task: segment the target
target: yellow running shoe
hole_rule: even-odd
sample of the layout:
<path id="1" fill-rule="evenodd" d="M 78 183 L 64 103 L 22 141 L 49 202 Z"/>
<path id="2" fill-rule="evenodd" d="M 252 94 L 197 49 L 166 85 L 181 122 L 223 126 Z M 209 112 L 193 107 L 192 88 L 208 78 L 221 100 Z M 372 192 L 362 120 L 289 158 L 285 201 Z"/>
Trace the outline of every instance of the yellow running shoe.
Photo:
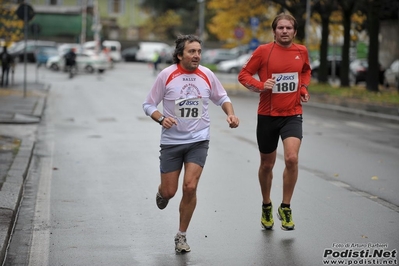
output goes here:
<path id="1" fill-rule="evenodd" d="M 262 211 L 261 224 L 262 228 L 267 229 L 265 230 L 270 230 L 272 229 L 274 224 L 273 215 L 272 213 L 273 209 L 272 204 L 271 206 L 265 207 L 262 206 Z"/>
<path id="2" fill-rule="evenodd" d="M 294 227 L 295 225 L 292 219 L 292 212 L 291 208 L 286 207 L 282 208 L 280 206 L 277 213 L 278 217 L 281 221 L 281 229 L 286 230 L 294 230 Z"/>

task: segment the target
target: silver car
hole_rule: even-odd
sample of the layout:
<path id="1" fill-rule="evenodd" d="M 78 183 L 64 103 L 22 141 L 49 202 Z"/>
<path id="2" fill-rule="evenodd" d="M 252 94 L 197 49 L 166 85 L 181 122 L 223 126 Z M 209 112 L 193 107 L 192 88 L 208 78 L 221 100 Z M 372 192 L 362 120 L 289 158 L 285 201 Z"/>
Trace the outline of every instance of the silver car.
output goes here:
<path id="1" fill-rule="evenodd" d="M 217 64 L 217 71 L 221 72 L 232 73 L 238 73 L 251 56 L 251 54 L 244 54 L 235 59 L 222 61 Z"/>
<path id="2" fill-rule="evenodd" d="M 87 72 L 92 73 L 96 71 L 101 73 L 105 71 L 109 66 L 109 62 L 107 58 L 102 54 L 96 55 L 89 53 L 76 53 L 76 63 L 78 71 L 82 71 L 83 70 Z M 46 67 L 48 68 L 57 71 L 61 69 L 65 71 L 65 60 L 63 56 L 58 55 L 51 57 L 47 60 Z"/>
<path id="3" fill-rule="evenodd" d="M 387 87 L 392 87 L 390 86 L 397 88 L 399 91 L 399 59 L 397 59 L 391 64 L 389 68 L 385 70 L 384 77 L 384 85 Z"/>

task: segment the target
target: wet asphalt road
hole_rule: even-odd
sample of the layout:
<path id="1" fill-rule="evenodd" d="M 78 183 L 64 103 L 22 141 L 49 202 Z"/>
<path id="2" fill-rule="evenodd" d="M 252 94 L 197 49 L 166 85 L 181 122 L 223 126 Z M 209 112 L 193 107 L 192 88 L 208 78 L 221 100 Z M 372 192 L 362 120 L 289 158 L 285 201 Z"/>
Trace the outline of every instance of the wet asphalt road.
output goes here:
<path id="1" fill-rule="evenodd" d="M 281 231 L 276 215 L 274 231 L 263 231 L 260 226 L 261 199 L 257 177 L 259 161 L 255 137 L 257 98 L 239 94 L 231 97 L 241 123 L 238 129 L 230 129 L 220 108 L 214 106 L 210 109 L 212 122 L 211 141 L 208 159 L 198 188 L 198 203 L 187 236 L 192 252 L 181 255 L 175 254 L 173 237 L 177 230 L 180 190 L 164 211 L 157 210 L 154 197 L 159 180 L 158 166 L 160 126 L 142 113 L 141 104 L 154 79 L 146 64 L 120 64 L 103 75 L 79 75 L 70 81 L 66 74 L 40 70 L 38 79 L 51 84 L 45 115 L 38 131 L 38 141 L 17 226 L 6 265 L 238 265 L 326 265 L 329 259 L 342 259 L 344 263 L 362 265 L 359 260 L 383 259 L 369 257 L 376 250 L 383 250 L 387 260 L 398 261 L 394 252 L 399 247 L 398 218 L 398 192 L 399 125 L 383 121 L 306 107 L 304 117 L 304 138 L 301 150 L 299 177 L 292 203 L 293 215 L 297 230 L 290 232 Z M 281 144 L 275 168 L 272 198 L 276 207 L 281 200 L 283 162 Z M 363 250 L 367 257 L 354 256 L 354 252 Z M 322 257 L 331 251 L 331 256 Z"/>

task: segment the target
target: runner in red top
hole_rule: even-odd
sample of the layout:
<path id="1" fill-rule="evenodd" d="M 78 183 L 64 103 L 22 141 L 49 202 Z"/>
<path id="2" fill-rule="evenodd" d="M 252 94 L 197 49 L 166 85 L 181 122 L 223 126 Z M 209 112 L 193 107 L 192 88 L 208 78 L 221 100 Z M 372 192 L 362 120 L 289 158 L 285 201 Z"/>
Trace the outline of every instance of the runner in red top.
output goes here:
<path id="1" fill-rule="evenodd" d="M 277 214 L 282 223 L 281 228 L 285 230 L 293 230 L 295 225 L 292 218 L 292 212 L 290 205 L 298 175 L 298 155 L 302 137 L 302 107 L 301 102 L 309 101 L 309 94 L 307 89 L 311 76 L 311 71 L 306 46 L 294 44 L 293 41 L 297 32 L 297 21 L 290 15 L 282 13 L 275 18 L 272 24 L 275 42 L 259 46 L 254 52 L 239 74 L 238 79 L 249 90 L 260 93 L 260 99 L 258 109 L 257 138 L 261 161 L 258 174 L 263 200 L 261 224 L 265 229 L 272 229 L 274 223 L 272 211 L 272 203 L 270 196 L 273 174 L 273 168 L 276 160 L 278 140 L 281 136 L 284 148 L 285 168 L 283 174 L 283 193 L 282 202 L 278 209 Z M 253 78 L 258 73 L 259 80 Z"/>

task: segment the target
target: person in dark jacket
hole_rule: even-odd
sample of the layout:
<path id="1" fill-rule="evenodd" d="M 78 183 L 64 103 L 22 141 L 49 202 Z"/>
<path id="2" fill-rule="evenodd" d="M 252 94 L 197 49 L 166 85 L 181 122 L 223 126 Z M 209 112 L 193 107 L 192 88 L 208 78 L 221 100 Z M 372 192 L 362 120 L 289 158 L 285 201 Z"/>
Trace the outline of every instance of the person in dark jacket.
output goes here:
<path id="1" fill-rule="evenodd" d="M 7 47 L 5 46 L 3 48 L 3 52 L 0 54 L 0 58 L 2 66 L 1 87 L 2 86 L 8 86 L 8 80 L 9 72 L 13 62 L 13 58 L 7 51 Z"/>
<path id="2" fill-rule="evenodd" d="M 68 69 L 68 70 L 73 67 L 76 66 L 76 55 L 75 50 L 73 47 L 71 50 L 64 55 L 66 65 L 66 69 Z"/>

